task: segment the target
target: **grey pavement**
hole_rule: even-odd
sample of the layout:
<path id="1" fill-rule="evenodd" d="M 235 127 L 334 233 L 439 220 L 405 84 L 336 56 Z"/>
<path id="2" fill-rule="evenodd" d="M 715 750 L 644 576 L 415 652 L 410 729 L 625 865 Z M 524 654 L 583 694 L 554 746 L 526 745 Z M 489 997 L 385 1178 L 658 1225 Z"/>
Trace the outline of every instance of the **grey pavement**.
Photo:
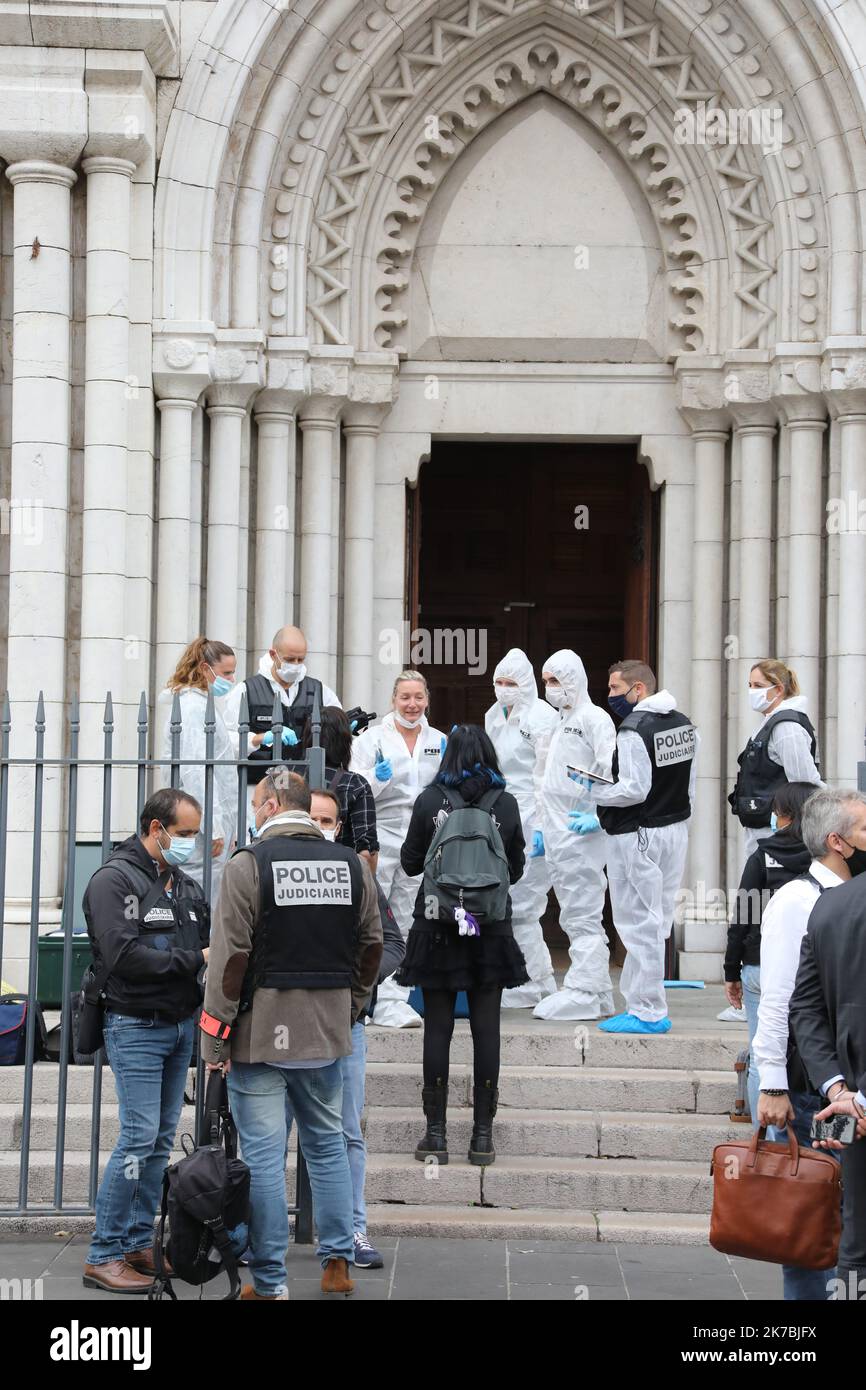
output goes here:
<path id="1" fill-rule="evenodd" d="M 463 1239 L 401 1237 L 376 1241 L 386 1262 L 383 1270 L 355 1270 L 355 1299 L 411 1301 L 736 1301 L 781 1299 L 781 1271 L 777 1266 L 724 1256 L 707 1247 L 563 1242 L 545 1240 Z M 12 1233 L 0 1236 L 0 1280 L 42 1280 L 41 1286 L 27 1285 L 32 1296 L 46 1300 L 140 1302 L 138 1298 L 116 1296 L 82 1287 L 81 1272 L 88 1245 L 87 1235 Z M 289 1300 L 328 1300 L 319 1290 L 320 1267 L 312 1248 L 290 1245 L 288 1254 Z M 220 1299 L 228 1289 L 223 1275 L 203 1290 L 177 1283 L 179 1299 Z M 248 1271 L 242 1271 L 245 1283 L 250 1282 Z"/>

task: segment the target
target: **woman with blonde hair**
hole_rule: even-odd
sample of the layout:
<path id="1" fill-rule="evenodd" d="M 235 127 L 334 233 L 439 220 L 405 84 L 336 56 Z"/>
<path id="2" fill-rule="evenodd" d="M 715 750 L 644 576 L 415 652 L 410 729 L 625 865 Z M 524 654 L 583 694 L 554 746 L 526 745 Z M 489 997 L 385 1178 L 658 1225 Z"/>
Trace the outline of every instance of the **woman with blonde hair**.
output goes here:
<path id="1" fill-rule="evenodd" d="M 795 672 L 781 661 L 767 658 L 756 662 L 750 670 L 749 693 L 751 707 L 764 718 L 738 758 L 739 770 L 735 786 L 728 799 L 734 814 L 745 828 L 745 859 L 754 852 L 760 838 L 768 833 L 775 794 L 784 784 L 798 782 L 823 787 L 816 759 L 817 743 L 815 732 L 806 712 L 807 702 L 801 693 Z"/>
<path id="2" fill-rule="evenodd" d="M 216 905 L 223 869 L 233 848 L 236 836 L 238 784 L 235 752 L 221 712 L 221 700 L 233 687 L 237 660 L 232 648 L 223 642 L 199 636 L 190 643 L 183 653 L 159 700 L 166 717 L 163 739 L 163 759 L 172 757 L 171 714 L 175 695 L 179 696 L 181 724 L 179 756 L 180 768 L 180 787 L 205 807 L 206 766 L 193 764 L 206 757 L 205 721 L 208 689 L 214 694 L 214 758 L 210 901 L 212 908 Z M 205 853 L 203 831 L 199 831 L 184 871 L 203 886 Z"/>
<path id="3" fill-rule="evenodd" d="M 366 729 L 354 740 L 349 770 L 361 773 L 371 785 L 375 799 L 379 855 L 376 875 L 405 940 L 412 924 L 414 904 L 420 878 L 408 876 L 401 867 L 400 854 L 417 796 L 437 775 L 447 738 L 429 724 L 426 716 L 429 705 L 429 691 L 425 677 L 416 670 L 403 670 L 394 681 L 391 711 L 375 725 Z M 372 1022 L 391 1027 L 421 1026 L 421 1017 L 408 1005 L 409 989 L 397 986 L 392 976 L 380 984 Z"/>

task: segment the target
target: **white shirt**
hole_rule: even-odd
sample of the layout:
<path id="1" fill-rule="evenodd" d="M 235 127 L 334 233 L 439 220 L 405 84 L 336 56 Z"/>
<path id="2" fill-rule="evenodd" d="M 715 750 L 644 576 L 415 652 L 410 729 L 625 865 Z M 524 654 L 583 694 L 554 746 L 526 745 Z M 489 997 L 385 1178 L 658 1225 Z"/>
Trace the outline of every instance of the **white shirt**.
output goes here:
<path id="1" fill-rule="evenodd" d="M 796 721 L 785 721 L 772 728 L 767 745 L 767 756 L 782 767 L 788 782 L 806 782 L 821 788 L 825 787 L 811 753 L 811 740 L 808 731 Z M 806 713 L 806 699 L 801 696 L 794 696 L 782 701 L 774 710 L 765 716 L 757 732 L 774 716 L 785 709 Z"/>
<path id="2" fill-rule="evenodd" d="M 789 1005 L 799 965 L 801 944 L 811 912 L 820 894 L 818 888 L 806 879 L 795 879 L 778 890 L 770 900 L 761 922 L 760 998 L 757 1029 L 752 1046 L 753 1058 L 758 1069 L 760 1090 L 788 1089 L 787 1064 Z M 837 886 L 844 881 L 819 861 L 813 860 L 808 871 L 825 889 Z"/>
<path id="3" fill-rule="evenodd" d="M 628 729 L 618 731 L 616 740 L 618 767 L 617 780 L 613 786 L 596 785 L 590 794 L 597 805 L 603 807 L 626 807 L 644 804 L 650 793 L 652 784 L 652 764 L 643 739 L 637 730 Z M 666 714 L 676 709 L 675 697 L 663 690 L 636 703 L 632 712 L 641 712 Z M 689 783 L 689 801 L 694 807 L 697 759 L 701 736 L 695 731 L 695 753 L 691 763 Z"/>

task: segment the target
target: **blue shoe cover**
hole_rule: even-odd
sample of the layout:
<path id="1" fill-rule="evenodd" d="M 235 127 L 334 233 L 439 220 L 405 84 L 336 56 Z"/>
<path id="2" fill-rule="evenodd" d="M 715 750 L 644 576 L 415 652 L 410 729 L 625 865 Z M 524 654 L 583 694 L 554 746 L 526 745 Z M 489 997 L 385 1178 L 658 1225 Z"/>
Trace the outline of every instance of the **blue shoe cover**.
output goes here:
<path id="1" fill-rule="evenodd" d="M 656 1022 L 645 1021 L 630 1013 L 625 1013 L 601 1022 L 598 1027 L 601 1031 L 620 1034 L 660 1034 L 667 1033 L 671 1028 L 671 1022 L 669 1018 L 665 1018 Z"/>

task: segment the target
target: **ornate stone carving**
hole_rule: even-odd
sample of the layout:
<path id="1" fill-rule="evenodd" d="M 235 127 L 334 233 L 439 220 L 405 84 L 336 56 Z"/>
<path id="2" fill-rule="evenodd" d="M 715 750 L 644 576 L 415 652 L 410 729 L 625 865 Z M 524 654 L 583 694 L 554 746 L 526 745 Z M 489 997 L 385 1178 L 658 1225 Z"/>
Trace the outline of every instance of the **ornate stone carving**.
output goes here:
<path id="1" fill-rule="evenodd" d="M 191 366 L 196 357 L 196 346 L 191 340 L 180 338 L 166 340 L 163 346 L 163 355 L 166 365 L 175 370 L 182 370 Z"/>
<path id="2" fill-rule="evenodd" d="M 243 374 L 246 362 L 245 354 L 241 350 L 234 348 L 217 349 L 214 356 L 214 381 L 225 382 L 237 381 Z"/>

